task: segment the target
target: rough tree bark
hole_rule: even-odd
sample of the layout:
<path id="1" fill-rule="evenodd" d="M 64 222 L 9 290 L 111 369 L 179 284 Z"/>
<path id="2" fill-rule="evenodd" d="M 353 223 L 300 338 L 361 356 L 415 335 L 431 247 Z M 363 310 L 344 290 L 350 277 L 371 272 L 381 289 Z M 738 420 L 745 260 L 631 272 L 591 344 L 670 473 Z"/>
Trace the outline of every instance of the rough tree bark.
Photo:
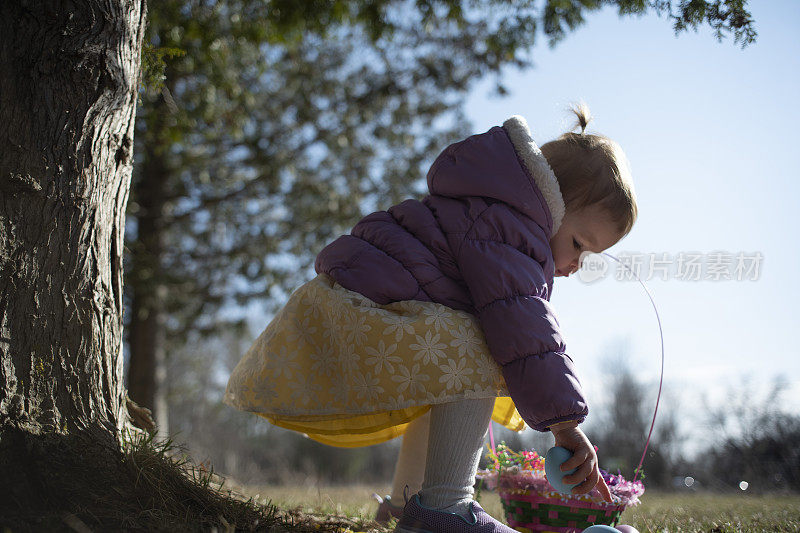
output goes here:
<path id="1" fill-rule="evenodd" d="M 124 222 L 132 165 L 132 146 L 145 14 L 145 0 L 85 0 L 81 2 L 16 0 L 0 2 L 0 477 L 11 479 L 35 477 L 34 460 L 26 461 L 25 454 L 36 448 L 36 439 L 119 449 L 123 430 L 129 423 L 124 392 L 122 344 L 122 263 Z"/>

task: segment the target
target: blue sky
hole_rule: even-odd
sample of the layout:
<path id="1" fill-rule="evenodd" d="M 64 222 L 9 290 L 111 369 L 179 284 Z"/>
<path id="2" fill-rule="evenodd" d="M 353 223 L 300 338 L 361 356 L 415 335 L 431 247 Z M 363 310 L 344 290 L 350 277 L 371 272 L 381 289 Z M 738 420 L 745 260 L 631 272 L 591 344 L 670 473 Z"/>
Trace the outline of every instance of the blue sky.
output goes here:
<path id="1" fill-rule="evenodd" d="M 551 50 L 543 40 L 533 51 L 534 67 L 523 72 L 509 70 L 502 76 L 512 95 L 502 99 L 490 96 L 491 82 L 482 83 L 471 92 L 465 107 L 476 132 L 482 132 L 516 113 L 526 117 L 535 140 L 541 144 L 569 129 L 574 121 L 567 109 L 570 103 L 585 100 L 596 117 L 588 129 L 619 141 L 631 161 L 640 214 L 634 230 L 608 252 L 669 253 L 673 260 L 679 252 L 762 253 L 760 277 L 754 281 L 714 281 L 648 280 L 663 321 L 666 350 L 666 382 L 688 423 L 702 423 L 703 412 L 694 408 L 703 396 L 719 403 L 730 386 L 739 386 L 746 375 L 755 386 L 764 386 L 777 375 L 783 375 L 791 384 L 785 409 L 800 412 L 800 349 L 794 336 L 800 330 L 797 312 L 800 283 L 798 237 L 800 226 L 800 172 L 792 158 L 798 150 L 800 73 L 800 1 L 758 1 L 749 6 L 759 34 L 756 43 L 742 50 L 731 38 L 718 42 L 709 29 L 675 35 L 668 20 L 653 16 L 620 18 L 610 8 L 588 16 L 586 24 Z M 635 282 L 614 280 L 613 276 L 588 284 L 575 277 L 556 279 L 553 299 L 571 356 L 575 359 L 591 401 L 604 402 L 603 362 L 623 345 L 637 374 L 657 387 L 660 348 L 656 320 L 644 291 Z"/>

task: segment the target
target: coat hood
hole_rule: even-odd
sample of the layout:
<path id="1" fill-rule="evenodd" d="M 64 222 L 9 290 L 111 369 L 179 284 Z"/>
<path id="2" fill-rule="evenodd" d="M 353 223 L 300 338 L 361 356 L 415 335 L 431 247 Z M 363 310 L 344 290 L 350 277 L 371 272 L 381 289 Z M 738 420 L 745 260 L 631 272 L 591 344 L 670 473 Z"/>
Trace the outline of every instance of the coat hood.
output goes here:
<path id="1" fill-rule="evenodd" d="M 486 197 L 506 203 L 547 228 L 551 236 L 558 231 L 565 213 L 565 206 L 557 179 L 540 149 L 533 140 L 525 119 L 520 116 L 512 116 L 500 127 L 494 127 L 485 133 L 472 136 L 445 149 L 438 157 L 428 173 L 427 180 L 430 193 L 454 198 L 472 196 Z"/>

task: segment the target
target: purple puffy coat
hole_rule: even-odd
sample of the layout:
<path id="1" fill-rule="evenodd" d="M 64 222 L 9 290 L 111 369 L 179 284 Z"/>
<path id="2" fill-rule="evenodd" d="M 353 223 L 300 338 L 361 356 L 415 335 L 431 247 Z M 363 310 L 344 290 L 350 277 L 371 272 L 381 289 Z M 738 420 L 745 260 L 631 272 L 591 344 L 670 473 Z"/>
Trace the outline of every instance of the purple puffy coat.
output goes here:
<path id="1" fill-rule="evenodd" d="M 451 145 L 440 154 L 426 176 L 430 194 L 420 201 L 407 200 L 386 210 L 370 214 L 356 224 L 349 235 L 342 236 L 324 248 L 316 258 L 315 270 L 332 276 L 339 284 L 380 304 L 406 300 L 432 301 L 477 315 L 493 358 L 501 367 L 510 394 L 521 416 L 530 427 L 544 432 L 552 424 L 566 420 L 584 421 L 588 410 L 571 358 L 567 355 L 554 311 L 549 302 L 555 268 L 549 241 L 564 217 L 564 203 L 555 176 L 531 136 L 524 118 L 515 115 L 501 126 Z"/>

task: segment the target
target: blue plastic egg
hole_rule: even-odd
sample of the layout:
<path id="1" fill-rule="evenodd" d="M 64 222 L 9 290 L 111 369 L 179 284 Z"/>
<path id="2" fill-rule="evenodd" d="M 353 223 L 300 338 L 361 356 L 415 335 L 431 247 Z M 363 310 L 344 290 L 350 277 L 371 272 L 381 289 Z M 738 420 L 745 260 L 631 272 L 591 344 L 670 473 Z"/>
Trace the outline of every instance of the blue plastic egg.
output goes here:
<path id="1" fill-rule="evenodd" d="M 549 449 L 545 457 L 545 472 L 549 483 L 558 491 L 565 494 L 570 494 L 572 488 L 578 484 L 564 484 L 563 477 L 575 472 L 577 468 L 562 472 L 559 467 L 572 456 L 572 452 L 562 447 L 558 446 Z"/>
<path id="2" fill-rule="evenodd" d="M 593 525 L 583 530 L 583 533 L 620 533 L 618 529 L 607 525 Z"/>

